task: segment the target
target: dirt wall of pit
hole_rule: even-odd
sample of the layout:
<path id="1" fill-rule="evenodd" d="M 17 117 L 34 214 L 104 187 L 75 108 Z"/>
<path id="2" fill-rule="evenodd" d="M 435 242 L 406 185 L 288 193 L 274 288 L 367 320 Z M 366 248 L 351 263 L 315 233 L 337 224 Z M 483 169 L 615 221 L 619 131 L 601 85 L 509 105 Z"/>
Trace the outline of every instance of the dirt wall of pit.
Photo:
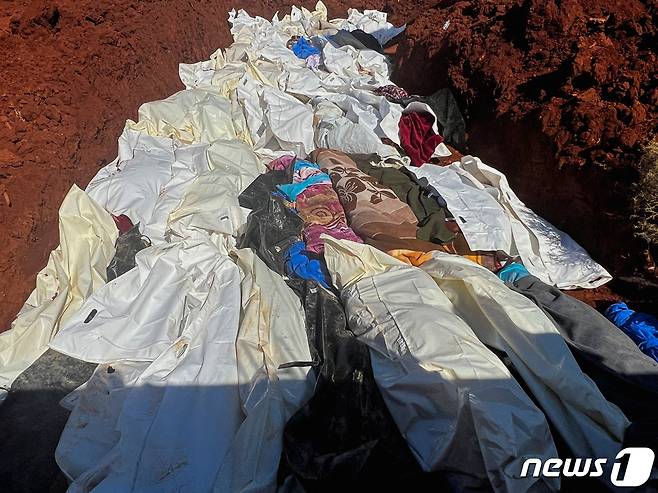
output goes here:
<path id="1" fill-rule="evenodd" d="M 629 186 L 636 178 L 634 167 L 639 143 L 654 131 L 657 90 L 646 83 L 655 75 L 655 3 L 635 0 L 616 2 L 591 0 L 431 1 L 330 1 L 326 2 L 332 16 L 344 16 L 347 8 L 375 8 L 388 12 L 393 23 L 408 23 L 407 37 L 401 42 L 396 63 L 398 82 L 411 91 L 428 94 L 444 86 L 453 89 L 466 115 L 470 137 L 467 150 L 507 173 L 522 200 L 576 238 L 616 275 L 636 270 L 643 246 L 633 240 L 629 218 Z M 177 76 L 178 63 L 203 60 L 217 48 L 230 44 L 227 13 L 233 7 L 268 17 L 290 4 L 282 1 L 168 0 L 136 1 L 130 0 L 5 1 L 0 9 L 0 183 L 0 331 L 7 328 L 34 285 L 36 273 L 45 265 L 49 253 L 57 244 L 57 209 L 73 182 L 83 188 L 100 167 L 115 158 L 117 140 L 126 118 L 135 118 L 140 103 L 166 97 L 182 87 Z M 295 4 L 312 7 L 314 2 L 302 1 Z"/>

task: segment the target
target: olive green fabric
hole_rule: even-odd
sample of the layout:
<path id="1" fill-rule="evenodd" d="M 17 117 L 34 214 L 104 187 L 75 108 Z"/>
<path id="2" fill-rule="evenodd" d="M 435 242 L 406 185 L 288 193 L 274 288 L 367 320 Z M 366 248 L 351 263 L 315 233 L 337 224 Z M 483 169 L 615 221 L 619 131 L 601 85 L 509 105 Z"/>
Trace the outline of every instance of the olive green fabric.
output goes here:
<path id="1" fill-rule="evenodd" d="M 425 195 L 423 188 L 402 169 L 374 166 L 370 162 L 379 162 L 380 158 L 373 154 L 351 154 L 351 159 L 356 163 L 359 170 L 367 174 L 392 190 L 400 200 L 408 204 L 418 221 L 417 239 L 438 243 L 446 243 L 452 241 L 456 235 L 447 228 L 445 222 L 447 210 L 441 207 L 434 198 Z"/>

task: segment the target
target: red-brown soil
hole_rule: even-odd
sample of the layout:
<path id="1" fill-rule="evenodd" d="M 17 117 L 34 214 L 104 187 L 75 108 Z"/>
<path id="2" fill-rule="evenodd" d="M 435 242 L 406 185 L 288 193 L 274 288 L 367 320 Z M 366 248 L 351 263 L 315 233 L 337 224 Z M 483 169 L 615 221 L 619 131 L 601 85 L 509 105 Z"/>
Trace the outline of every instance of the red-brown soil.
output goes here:
<path id="1" fill-rule="evenodd" d="M 629 275 L 641 266 L 643 245 L 632 239 L 629 207 L 639 145 L 655 132 L 658 91 L 656 87 L 656 1 L 579 0 L 365 1 L 325 1 L 334 16 L 343 16 L 347 7 L 376 8 L 389 12 L 393 23 L 408 23 L 407 35 L 400 42 L 395 63 L 398 82 L 412 92 L 428 93 L 445 86 L 453 89 L 467 118 L 470 151 L 507 173 L 519 196 L 534 209 L 571 234 L 614 274 Z M 100 167 L 115 157 L 117 138 L 126 118 L 134 118 L 140 103 L 165 97 L 182 88 L 177 75 L 177 63 L 203 60 L 218 47 L 230 43 L 226 13 L 234 7 L 268 17 L 290 3 L 281 1 L 171 0 L 76 0 L 30 1 L 0 0 L 0 222 L 2 253 L 0 257 L 0 330 L 7 328 L 34 284 L 35 273 L 45 264 L 49 251 L 57 245 L 57 208 L 73 182 L 83 187 Z M 294 2 L 311 8 L 314 2 Z M 585 295 L 594 304 L 596 294 Z"/>
<path id="2" fill-rule="evenodd" d="M 398 52 L 397 71 L 400 84 L 413 91 L 429 92 L 442 85 L 452 88 L 467 118 L 469 151 L 505 172 L 518 195 L 532 208 L 570 234 L 615 275 L 622 278 L 612 284 L 614 290 L 646 306 L 658 303 L 655 289 L 647 289 L 645 244 L 634 238 L 630 211 L 641 146 L 656 133 L 658 100 L 657 26 L 658 2 L 634 0 L 509 0 L 454 1 L 442 0 L 412 23 Z M 610 300 L 610 293 L 600 290 L 586 294 L 573 293 L 591 303 Z"/>

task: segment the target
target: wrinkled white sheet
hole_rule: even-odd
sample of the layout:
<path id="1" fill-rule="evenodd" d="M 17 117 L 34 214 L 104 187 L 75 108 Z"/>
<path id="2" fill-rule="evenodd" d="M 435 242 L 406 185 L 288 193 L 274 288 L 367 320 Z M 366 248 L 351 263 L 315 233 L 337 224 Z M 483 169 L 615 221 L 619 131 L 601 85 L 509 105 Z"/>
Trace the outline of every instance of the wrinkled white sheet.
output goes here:
<path id="1" fill-rule="evenodd" d="M 448 208 L 455 218 L 471 250 L 493 251 L 501 250 L 510 254 L 514 253 L 511 223 L 501 205 L 487 192 L 468 183 L 464 183 L 459 174 L 455 171 L 453 166 L 443 167 L 431 164 L 425 164 L 420 167 L 406 167 L 419 178 L 426 178 L 429 184 L 437 190 L 446 201 Z"/>
<path id="2" fill-rule="evenodd" d="M 97 363 L 110 363 L 118 361 L 153 361 L 180 336 L 182 329 L 181 322 L 188 309 L 186 300 L 207 283 L 208 272 L 213 270 L 221 251 L 207 239 L 189 239 L 179 242 L 152 246 L 137 253 L 135 268 L 110 282 L 95 292 L 70 319 L 51 342 L 50 347 L 60 352 L 82 360 Z"/>
<path id="3" fill-rule="evenodd" d="M 221 251 L 207 240 L 191 243 L 184 241 L 178 246 L 180 262 L 156 267 L 148 273 L 150 285 L 159 284 L 164 292 L 176 292 L 175 299 L 154 303 L 152 299 L 136 298 L 125 312 L 133 311 L 136 321 L 140 321 L 140 308 L 146 312 L 143 324 L 123 324 L 120 330 L 112 331 L 114 320 L 105 320 L 105 326 L 97 324 L 93 332 L 106 339 L 93 347 L 76 344 L 69 329 L 62 332 L 62 338 L 53 341 L 55 346 L 76 357 L 93 361 L 96 346 L 105 346 L 104 360 L 154 360 L 138 377 L 127 382 L 130 388 L 122 403 L 113 435 L 118 440 L 103 457 L 77 476 L 69 488 L 70 492 L 113 492 L 210 491 L 225 455 L 243 419 L 240 400 L 236 345 L 240 312 L 240 277 L 238 267 Z M 128 295 L 115 288 L 104 300 L 109 306 L 96 305 L 100 315 L 121 305 L 110 297 Z M 59 450 L 58 460 L 63 464 L 73 464 L 70 475 L 82 469 L 80 459 L 64 456 L 69 446 Z M 102 427 L 112 424 L 112 417 L 94 419 L 94 425 Z M 75 443 L 77 432 L 71 425 L 66 431 L 69 443 Z M 76 414 L 98 412 L 92 407 Z M 97 450 L 105 451 L 108 444 L 101 444 Z M 99 428 L 94 437 L 102 434 Z M 128 273 L 139 273 L 139 268 Z"/>
<path id="4" fill-rule="evenodd" d="M 341 292 L 350 328 L 358 339 L 369 346 L 374 376 L 397 425 L 424 471 L 441 470 L 457 473 L 464 489 L 472 479 L 489 481 L 494 491 L 527 491 L 539 487 L 538 482 L 550 490 L 559 490 L 559 481 L 518 477 L 525 457 L 554 457 L 556 452 L 546 420 L 497 357 L 479 341 L 473 331 L 455 311 L 449 299 L 425 272 L 405 264 L 368 246 L 325 237 L 325 256 L 328 268 Z"/>
<path id="5" fill-rule="evenodd" d="M 55 454 L 55 460 L 69 481 L 73 481 L 99 464 L 119 441 L 120 435 L 117 424 L 124 403 L 134 384 L 150 363 L 146 362 L 125 362 L 99 365 L 88 382 L 66 397 L 66 401 L 74 401 L 69 418 L 60 438 Z"/>
<path id="6" fill-rule="evenodd" d="M 165 241 L 165 229 L 169 214 L 179 203 L 185 190 L 197 175 L 209 169 L 206 157 L 207 145 L 182 145 L 169 138 L 157 137 L 126 128 L 119 139 L 119 154 L 115 161 L 102 168 L 87 186 L 87 193 L 107 210 L 116 215 L 125 214 L 135 223 L 139 223 L 141 232 L 150 238 L 153 243 L 161 243 Z"/>
<path id="7" fill-rule="evenodd" d="M 504 174 L 485 164 L 478 157 L 466 156 L 459 161 L 445 167 L 426 164 L 418 168 L 407 166 L 418 178 L 426 178 L 431 186 L 435 188 L 447 202 L 449 210 L 455 217 L 471 250 L 501 250 L 513 256 L 520 256 L 528 271 L 543 281 L 562 289 L 595 288 L 612 279 L 608 272 L 591 258 L 584 249 L 565 233 L 559 230 L 535 213 L 519 200 L 510 187 Z"/>
<path id="8" fill-rule="evenodd" d="M 59 211 L 59 228 L 60 246 L 51 252 L 47 265 L 37 274 L 36 287 L 26 301 L 9 330 L 0 334 L 0 403 L 4 400 L 14 380 L 46 351 L 49 342 L 63 324 L 76 313 L 85 299 L 104 284 L 106 279 L 106 268 L 114 254 L 114 246 L 118 233 L 111 216 L 74 184 L 61 204 Z"/>
<path id="9" fill-rule="evenodd" d="M 619 408 L 606 400 L 594 383 L 581 370 L 565 342 L 552 322 L 531 300 L 510 289 L 494 274 L 483 267 L 462 257 L 433 251 L 432 258 L 421 265 L 421 269 L 428 273 L 451 301 L 454 313 L 463 318 L 486 345 L 504 351 L 508 356 L 549 419 L 576 457 L 614 457 L 620 449 L 628 421 Z"/>
<path id="10" fill-rule="evenodd" d="M 253 492 L 276 491 L 277 477 L 283 444 L 283 431 L 288 419 L 311 397 L 314 386 L 314 375 L 309 366 L 284 368 L 279 365 L 295 362 L 311 362 L 311 356 L 306 333 L 304 312 L 299 299 L 287 285 L 281 276 L 273 272 L 248 248 L 236 252 L 237 262 L 242 272 L 242 313 L 236 347 L 238 356 L 238 377 L 243 410 L 246 416 L 231 444 L 229 451 L 217 477 L 214 487 L 215 492 Z"/>
<path id="11" fill-rule="evenodd" d="M 232 109 L 230 101 L 215 91 L 207 89 L 190 89 L 178 92 L 164 100 L 146 103 L 139 108 L 137 123 L 128 120 L 127 126 L 131 129 L 141 131 L 153 136 L 174 138 L 182 143 L 211 143 L 218 139 L 240 139 L 244 134 L 232 117 Z"/>
<path id="12" fill-rule="evenodd" d="M 227 245 L 234 245 L 233 239 L 239 234 L 240 228 L 246 221 L 249 211 L 239 206 L 238 197 L 255 178 L 266 169 L 250 148 L 242 142 L 218 140 L 209 147 L 206 154 L 209 170 L 199 175 L 187 188 L 179 204 L 169 215 L 167 230 L 174 236 L 187 237 L 195 230 L 223 235 Z"/>
<path id="13" fill-rule="evenodd" d="M 526 268 L 535 276 L 562 289 L 593 288 L 600 286 L 612 279 L 609 273 L 589 256 L 586 251 L 569 236 L 536 214 L 521 201 L 512 190 L 504 174 L 484 163 L 477 157 L 465 156 L 458 165 L 494 195 L 508 213 L 511 221 L 517 248 Z"/>
<path id="14" fill-rule="evenodd" d="M 348 17 L 346 22 L 341 27 L 349 30 L 360 29 L 367 33 L 371 34 L 383 45 L 405 30 L 406 25 L 396 28 L 387 21 L 387 14 L 376 10 L 364 10 L 362 14 L 356 9 L 348 9 Z"/>

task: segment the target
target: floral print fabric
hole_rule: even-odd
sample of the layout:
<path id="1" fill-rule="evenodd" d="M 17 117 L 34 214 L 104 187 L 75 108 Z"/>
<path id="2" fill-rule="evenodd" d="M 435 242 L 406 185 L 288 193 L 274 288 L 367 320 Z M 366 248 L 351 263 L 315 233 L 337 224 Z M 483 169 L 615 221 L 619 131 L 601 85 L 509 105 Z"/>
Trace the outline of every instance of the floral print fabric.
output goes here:
<path id="1" fill-rule="evenodd" d="M 337 151 L 325 149 L 316 149 L 311 155 L 311 159 L 319 164 L 323 171 L 329 174 L 349 222 L 350 227 L 362 238 L 375 238 L 379 236 L 392 236 L 403 239 L 416 239 L 417 220 L 409 206 L 398 199 L 392 190 L 378 183 L 375 179 L 360 171 L 354 162 L 344 153 Z"/>
<path id="2" fill-rule="evenodd" d="M 406 90 L 402 88 L 392 84 L 375 88 L 374 93 L 381 96 L 385 96 L 388 100 L 393 102 L 397 102 L 404 99 L 410 97 Z"/>
<path id="3" fill-rule="evenodd" d="M 332 186 L 329 176 L 321 170 L 318 164 L 302 160 L 296 160 L 293 167 L 293 184 L 278 185 L 279 190 L 287 195 L 288 200 L 295 202 L 296 209 L 300 217 L 304 222 L 304 236 L 307 251 L 320 254 L 324 251 L 324 242 L 320 238 L 323 233 L 338 239 L 345 239 L 362 243 L 362 241 L 347 224 L 347 219 L 340 201 Z"/>

